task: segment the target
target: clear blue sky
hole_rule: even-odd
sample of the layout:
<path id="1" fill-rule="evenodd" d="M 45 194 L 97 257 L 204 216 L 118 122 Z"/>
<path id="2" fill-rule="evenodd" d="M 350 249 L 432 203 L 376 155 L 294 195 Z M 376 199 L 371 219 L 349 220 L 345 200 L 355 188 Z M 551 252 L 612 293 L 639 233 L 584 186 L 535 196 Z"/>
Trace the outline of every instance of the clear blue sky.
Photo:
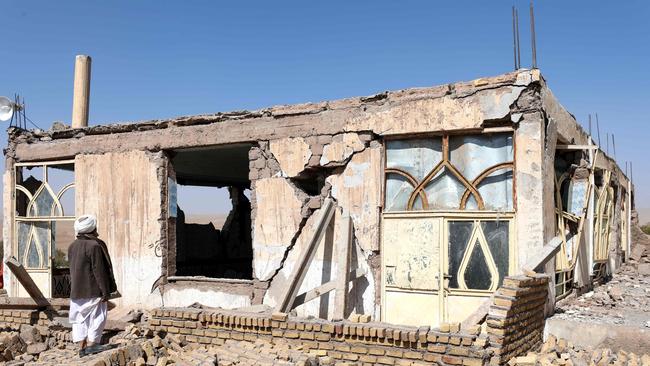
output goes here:
<path id="1" fill-rule="evenodd" d="M 511 4 L 520 8 L 522 64 L 529 67 L 528 1 L 234 1 L 229 3 L 213 1 L 30 1 L 4 0 L 0 17 L 2 28 L 0 95 L 22 94 L 28 102 L 28 117 L 45 129 L 55 120 L 70 122 L 74 55 L 89 54 L 93 57 L 91 96 L 91 124 L 159 118 L 340 98 L 416 86 L 428 86 L 512 71 Z M 650 207 L 650 174 L 647 163 L 650 140 L 650 76 L 647 65 L 650 58 L 650 2 L 644 0 L 612 1 L 557 1 L 536 2 L 538 63 L 551 88 L 564 106 L 586 125 L 588 113 L 599 113 L 602 140 L 607 132 L 615 134 L 618 161 L 633 160 L 638 207 Z M 200 211 L 209 211 L 210 203 L 197 206 Z M 5 145 L 6 132 L 0 137 Z"/>

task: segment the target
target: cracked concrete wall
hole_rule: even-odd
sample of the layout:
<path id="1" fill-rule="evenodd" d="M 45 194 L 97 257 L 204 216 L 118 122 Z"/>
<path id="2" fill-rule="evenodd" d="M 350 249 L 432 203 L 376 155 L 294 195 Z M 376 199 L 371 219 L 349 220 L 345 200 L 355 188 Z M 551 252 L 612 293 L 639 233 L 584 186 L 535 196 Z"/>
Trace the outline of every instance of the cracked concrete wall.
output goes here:
<path id="1" fill-rule="evenodd" d="M 320 207 L 324 198 L 331 195 L 338 207 L 336 217 L 340 220 L 340 210 L 345 209 L 350 213 L 354 228 L 353 249 L 351 269 L 362 268 L 367 274 L 350 285 L 348 312 L 355 312 L 374 314 L 377 307 L 376 294 L 378 271 L 368 259 L 377 254 L 378 240 L 380 193 L 382 183 L 381 168 L 381 145 L 373 141 L 370 133 L 341 133 L 332 135 L 316 135 L 305 138 L 283 139 L 262 142 L 251 150 L 250 174 L 253 190 L 253 220 L 254 270 L 256 280 L 268 282 L 268 290 L 263 299 L 264 304 L 274 307 L 290 280 L 292 271 L 313 234 L 321 213 Z M 321 243 L 300 288 L 300 292 L 308 291 L 337 277 L 340 273 L 333 258 L 333 244 L 339 241 L 331 227 L 326 239 Z M 298 307 L 296 311 L 302 315 L 330 317 L 333 310 L 334 292 Z M 317 190 L 308 193 L 306 187 Z M 294 143 L 297 149 L 291 150 Z"/>
<path id="2" fill-rule="evenodd" d="M 161 171 L 168 164 L 164 154 L 139 151 L 95 155 L 78 155 L 75 160 L 75 202 L 77 214 L 96 214 L 98 221 L 98 232 L 107 245 L 113 264 L 117 285 L 122 297 L 114 301 L 120 306 L 135 306 L 148 307 L 157 303 L 150 298 L 152 287 L 163 271 L 162 252 L 166 239 L 163 235 L 166 219 L 164 210 L 166 179 L 166 172 Z"/>

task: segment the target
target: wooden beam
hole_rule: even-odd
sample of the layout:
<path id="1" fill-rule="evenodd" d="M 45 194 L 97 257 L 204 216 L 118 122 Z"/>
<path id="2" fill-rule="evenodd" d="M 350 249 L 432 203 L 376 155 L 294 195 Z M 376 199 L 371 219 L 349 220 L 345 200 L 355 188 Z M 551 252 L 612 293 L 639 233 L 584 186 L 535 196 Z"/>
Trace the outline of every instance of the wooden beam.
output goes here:
<path id="1" fill-rule="evenodd" d="M 336 288 L 336 281 L 330 281 L 323 284 L 313 289 L 303 293 L 296 296 L 292 304 L 292 308 L 296 307 L 319 297 L 330 292 Z"/>
<path id="2" fill-rule="evenodd" d="M 336 249 L 337 257 L 337 266 L 338 276 L 336 280 L 336 288 L 334 310 L 333 315 L 335 319 L 345 319 L 345 311 L 349 280 L 348 275 L 351 252 L 352 231 L 352 222 L 348 212 L 344 211 L 341 216 L 341 222 L 338 227 L 339 237 L 338 248 Z"/>
<path id="3" fill-rule="evenodd" d="M 483 128 L 481 132 L 484 133 L 495 133 L 510 132 L 514 131 L 514 128 L 509 126 L 502 126 L 498 127 L 491 127 Z"/>
<path id="4" fill-rule="evenodd" d="M 297 295 L 292 305 L 292 309 L 293 308 L 308 302 L 332 291 L 333 290 L 337 289 L 337 281 L 333 280 L 319 286 L 313 289 L 301 294 Z M 348 273 L 347 277 L 350 281 L 354 281 L 359 278 L 365 276 L 366 271 L 359 268 L 355 270 Z"/>
<path id="5" fill-rule="evenodd" d="M 10 269 L 16 278 L 21 284 L 39 307 L 46 307 L 51 306 L 49 302 L 44 296 L 41 291 L 35 283 L 25 269 L 14 257 L 10 257 L 5 261 L 6 267 Z"/>
<path id="6" fill-rule="evenodd" d="M 289 283 L 283 295 L 277 305 L 275 310 L 278 312 L 286 312 L 290 311 L 294 300 L 304 279 L 304 277 L 316 251 L 318 244 L 322 239 L 334 215 L 335 210 L 333 201 L 327 197 L 323 205 L 321 216 L 317 224 L 314 235 L 300 256 L 296 266 L 289 278 Z"/>
<path id="7" fill-rule="evenodd" d="M 596 145 L 577 145 L 566 144 L 562 145 L 557 145 L 556 148 L 558 150 L 588 150 L 592 149 L 597 150 L 599 147 Z"/>
<path id="8" fill-rule="evenodd" d="M 526 264 L 521 267 L 523 271 L 536 271 L 556 255 L 559 251 L 561 247 L 562 241 L 562 237 L 557 236 L 552 239 L 536 253 L 529 260 Z"/>

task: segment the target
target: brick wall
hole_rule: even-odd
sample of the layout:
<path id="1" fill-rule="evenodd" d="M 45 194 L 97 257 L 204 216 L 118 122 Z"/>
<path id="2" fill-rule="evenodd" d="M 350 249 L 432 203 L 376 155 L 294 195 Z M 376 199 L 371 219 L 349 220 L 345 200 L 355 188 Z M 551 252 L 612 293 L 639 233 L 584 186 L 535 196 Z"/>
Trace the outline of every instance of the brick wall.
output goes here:
<path id="1" fill-rule="evenodd" d="M 425 365 L 429 364 L 468 365 L 504 364 L 513 357 L 523 355 L 541 345 L 544 325 L 544 308 L 547 296 L 549 278 L 544 275 L 507 277 L 495 295 L 486 320 L 485 331 L 481 333 L 481 327 L 475 326 L 468 329 L 460 329 L 459 323 L 443 324 L 437 329 L 409 327 L 369 321 L 369 316 L 356 316 L 348 320 L 334 322 L 316 318 L 294 318 L 282 313 L 272 314 L 222 310 L 206 310 L 187 308 L 161 308 L 152 310 L 148 326 L 154 331 L 179 335 L 193 343 L 223 345 L 228 339 L 253 342 L 259 339 L 270 341 L 275 340 L 301 346 L 304 351 L 337 359 L 376 365 Z M 0 329 L 18 330 L 22 324 L 50 327 L 49 332 L 57 339 L 70 341 L 69 331 L 59 326 L 53 329 L 51 320 L 55 314 L 49 311 L 1 309 L 0 314 Z"/>
<path id="2" fill-rule="evenodd" d="M 536 275 L 532 276 L 515 276 L 505 278 L 502 287 L 498 289 L 495 295 L 487 317 L 487 332 L 489 336 L 490 350 L 493 354 L 491 364 L 503 364 L 513 357 L 519 356 L 539 347 L 542 342 L 544 326 L 544 310 L 547 297 L 549 277 L 545 275 Z"/>
<path id="3" fill-rule="evenodd" d="M 65 314 L 59 315 L 51 311 L 45 311 L 21 309 L 2 309 L 0 312 L 0 330 L 7 331 L 19 331 L 22 325 L 27 325 L 36 327 L 42 335 L 48 336 L 60 341 L 71 342 L 72 340 L 70 330 L 65 328 L 61 325 L 53 326 L 52 322 L 53 316 L 65 316 Z"/>
<path id="4" fill-rule="evenodd" d="M 382 323 L 345 321 L 331 322 L 320 319 L 290 318 L 286 314 L 278 313 L 273 315 L 254 313 L 231 312 L 224 310 L 215 310 L 175 309 L 164 308 L 153 310 L 150 325 L 153 330 L 182 335 L 190 342 L 221 345 L 228 339 L 254 341 L 260 338 L 267 340 L 277 339 L 302 346 L 303 350 L 337 359 L 379 365 L 424 365 L 438 362 L 453 365 L 484 365 L 489 359 L 488 341 L 486 335 L 479 335 L 480 327 L 461 331 L 459 324 L 443 324 L 440 329 L 432 330 L 428 327 L 401 327 Z"/>
<path id="5" fill-rule="evenodd" d="M 47 313 L 36 310 L 2 309 L 0 312 L 0 328 L 7 329 L 18 330 L 22 324 L 33 325 L 39 324 L 46 325 L 44 323 L 47 318 Z M 45 319 L 39 319 L 42 315 Z"/>

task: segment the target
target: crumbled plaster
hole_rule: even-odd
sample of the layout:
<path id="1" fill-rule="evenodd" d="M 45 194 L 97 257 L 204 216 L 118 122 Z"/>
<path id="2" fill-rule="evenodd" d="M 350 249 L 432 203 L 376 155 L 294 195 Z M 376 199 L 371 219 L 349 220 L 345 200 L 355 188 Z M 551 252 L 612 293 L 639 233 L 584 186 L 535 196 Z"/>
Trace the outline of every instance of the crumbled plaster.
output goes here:
<path id="1" fill-rule="evenodd" d="M 282 176 L 287 177 L 294 177 L 299 175 L 304 170 L 312 155 L 309 144 L 308 145 L 302 137 L 297 137 L 295 138 L 286 138 L 270 141 L 270 151 L 278 162 L 282 172 Z"/>
<path id="2" fill-rule="evenodd" d="M 345 133 L 335 136 L 330 144 L 324 146 L 322 155 L 320 159 L 320 166 L 326 166 L 331 162 L 336 163 L 341 163 L 350 157 L 353 153 L 358 152 L 364 149 L 365 145 L 357 133 Z"/>

